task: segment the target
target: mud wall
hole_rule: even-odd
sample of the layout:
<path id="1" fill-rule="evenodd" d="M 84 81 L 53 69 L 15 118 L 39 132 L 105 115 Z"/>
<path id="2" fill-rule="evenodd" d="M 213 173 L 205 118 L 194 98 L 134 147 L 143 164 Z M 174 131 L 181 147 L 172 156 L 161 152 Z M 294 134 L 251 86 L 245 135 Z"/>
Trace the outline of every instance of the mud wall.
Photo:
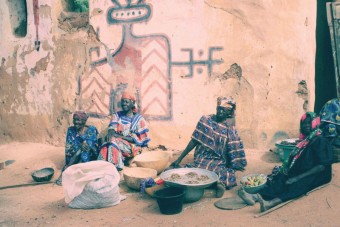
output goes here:
<path id="1" fill-rule="evenodd" d="M 0 75 L 0 143 L 12 141 L 32 141 L 63 145 L 66 129 L 70 124 L 73 111 L 84 108 L 90 115 L 89 122 L 103 131 L 108 123 L 108 115 L 119 108 L 120 95 L 125 90 L 132 90 L 138 98 L 139 109 L 149 122 L 153 144 L 184 148 L 201 114 L 215 113 L 217 96 L 233 96 L 237 102 L 236 125 L 247 147 L 263 148 L 272 145 L 277 139 L 297 136 L 299 119 L 303 112 L 314 108 L 314 74 L 316 2 L 304 0 L 290 1 L 226 0 L 171 0 L 122 1 L 114 0 L 89 0 L 89 14 L 65 12 L 65 2 L 29 0 L 22 2 L 20 7 L 14 7 L 10 0 L 0 5 L 1 60 Z M 22 16 L 26 9 L 26 17 Z M 20 8 L 20 13 L 14 9 Z"/>

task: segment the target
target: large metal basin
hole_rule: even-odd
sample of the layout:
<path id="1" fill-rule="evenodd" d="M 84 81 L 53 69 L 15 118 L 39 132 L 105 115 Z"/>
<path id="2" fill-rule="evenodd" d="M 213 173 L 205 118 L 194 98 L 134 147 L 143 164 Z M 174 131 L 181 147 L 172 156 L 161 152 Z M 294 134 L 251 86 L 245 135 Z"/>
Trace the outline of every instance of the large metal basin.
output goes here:
<path id="1" fill-rule="evenodd" d="M 204 193 L 204 189 L 208 187 L 217 182 L 218 178 L 217 174 L 211 171 L 203 169 L 195 168 L 179 168 L 177 169 L 173 169 L 163 172 L 160 176 L 161 179 L 164 180 L 166 186 L 179 187 L 185 188 L 184 202 L 187 203 L 195 202 L 199 200 L 203 197 Z M 202 175 L 209 177 L 207 180 L 199 180 L 197 184 L 195 181 Z M 171 176 L 174 174 L 177 174 L 182 178 L 178 179 L 173 179 Z M 196 177 L 186 177 L 188 173 L 193 173 L 193 175 L 197 174 Z"/>

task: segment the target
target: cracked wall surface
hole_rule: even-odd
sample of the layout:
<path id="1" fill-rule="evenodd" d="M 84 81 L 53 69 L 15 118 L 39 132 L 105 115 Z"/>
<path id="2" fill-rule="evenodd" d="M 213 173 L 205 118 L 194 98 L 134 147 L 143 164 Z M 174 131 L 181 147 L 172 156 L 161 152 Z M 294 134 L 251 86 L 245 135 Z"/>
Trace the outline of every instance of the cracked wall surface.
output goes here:
<path id="1" fill-rule="evenodd" d="M 136 93 L 140 110 L 148 119 L 151 130 L 152 143 L 182 147 L 186 145 L 197 122 L 201 115 L 215 113 L 217 96 L 232 96 L 237 100 L 236 126 L 247 147 L 265 148 L 271 145 L 278 139 L 297 136 L 300 117 L 304 111 L 312 110 L 314 101 L 314 71 L 316 3 L 305 0 L 290 1 L 220 0 L 191 1 L 187 0 L 163 0 L 131 1 L 89 0 L 89 14 L 65 12 L 62 3 L 50 0 L 43 1 L 27 0 L 27 36 L 18 38 L 14 36 L 9 22 L 11 13 L 5 3 L 0 6 L 1 59 L 0 74 L 0 143 L 11 141 L 28 141 L 45 142 L 62 145 L 73 111 L 84 108 L 91 116 L 89 122 L 104 130 L 109 120 L 107 115 L 119 109 L 120 94 L 125 90 L 131 90 Z"/>

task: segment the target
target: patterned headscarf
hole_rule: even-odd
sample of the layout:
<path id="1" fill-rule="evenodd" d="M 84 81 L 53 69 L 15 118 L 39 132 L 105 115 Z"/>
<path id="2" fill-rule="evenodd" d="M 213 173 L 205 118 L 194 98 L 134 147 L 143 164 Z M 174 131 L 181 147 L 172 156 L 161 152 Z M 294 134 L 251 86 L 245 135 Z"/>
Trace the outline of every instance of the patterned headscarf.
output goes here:
<path id="1" fill-rule="evenodd" d="M 136 102 L 136 98 L 134 94 L 130 92 L 126 91 L 122 94 L 121 100 L 122 99 L 128 99 L 133 101 Z M 133 108 L 133 112 L 135 113 L 139 112 L 138 111 L 136 107 L 136 103 L 135 106 Z"/>
<path id="2" fill-rule="evenodd" d="M 225 107 L 227 108 L 231 108 L 235 109 L 236 107 L 236 103 L 232 97 L 226 97 L 220 96 L 222 97 L 218 97 L 217 100 L 217 106 Z"/>
<path id="3" fill-rule="evenodd" d="M 340 100 L 339 98 L 335 98 L 328 101 L 323 107 L 320 112 L 320 119 L 324 126 L 322 127 L 323 131 L 323 134 L 328 137 L 335 137 L 337 136 L 336 125 L 340 125 Z"/>
<path id="4" fill-rule="evenodd" d="M 122 94 L 122 97 L 120 98 L 124 99 L 128 99 L 134 101 L 136 101 L 136 98 L 134 94 L 130 92 L 126 91 Z"/>
<path id="5" fill-rule="evenodd" d="M 75 111 L 73 115 L 73 119 L 75 118 L 80 119 L 85 122 L 87 121 L 88 117 L 88 116 L 85 111 Z"/>
<path id="6" fill-rule="evenodd" d="M 311 141 L 317 136 L 321 134 L 321 130 L 319 129 L 320 121 L 320 117 L 318 117 L 316 113 L 312 112 L 306 112 L 306 113 L 302 115 L 300 122 L 300 135 L 299 139 L 301 140 L 291 152 L 288 159 L 283 163 L 283 167 L 282 169 L 285 174 L 287 174 L 290 169 L 292 168 L 296 161 L 301 155 L 302 153 L 310 142 Z M 311 124 L 312 132 L 308 135 L 304 135 L 302 132 L 302 126 L 307 117 L 311 117 Z"/>

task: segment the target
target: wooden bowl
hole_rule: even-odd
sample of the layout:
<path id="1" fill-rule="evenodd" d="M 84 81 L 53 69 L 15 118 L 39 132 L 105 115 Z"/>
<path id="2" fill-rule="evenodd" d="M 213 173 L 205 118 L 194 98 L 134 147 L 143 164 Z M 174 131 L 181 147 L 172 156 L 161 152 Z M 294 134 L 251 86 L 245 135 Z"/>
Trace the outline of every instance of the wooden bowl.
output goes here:
<path id="1" fill-rule="evenodd" d="M 124 168 L 123 170 L 123 174 L 124 180 L 127 186 L 132 189 L 137 190 L 141 189 L 140 188 L 140 184 L 143 179 L 150 178 L 155 178 L 157 175 L 157 171 L 154 169 L 138 167 L 135 167 L 131 168 Z"/>
<path id="2" fill-rule="evenodd" d="M 155 169 L 159 175 L 163 170 L 169 166 L 170 154 L 164 151 L 148 151 L 150 152 L 145 152 L 135 157 L 132 162 L 136 164 L 139 168 L 140 167 Z"/>

